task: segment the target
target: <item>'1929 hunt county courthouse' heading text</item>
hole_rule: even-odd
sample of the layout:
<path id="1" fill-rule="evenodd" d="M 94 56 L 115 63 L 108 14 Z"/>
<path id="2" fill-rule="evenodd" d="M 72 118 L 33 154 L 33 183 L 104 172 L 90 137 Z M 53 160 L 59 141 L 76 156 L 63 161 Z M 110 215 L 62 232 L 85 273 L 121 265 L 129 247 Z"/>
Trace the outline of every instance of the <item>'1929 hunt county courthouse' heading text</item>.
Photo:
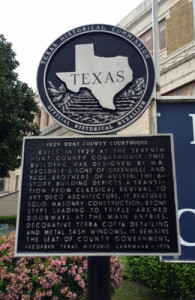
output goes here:
<path id="1" fill-rule="evenodd" d="M 48 138 L 36 137 L 25 138 L 23 149 L 23 173 L 21 187 L 17 228 L 16 249 L 16 256 L 57 255 L 107 255 L 118 254 L 131 255 L 135 254 L 144 255 L 158 255 L 165 254 L 174 255 L 179 253 L 178 228 L 176 212 L 174 164 L 172 158 L 172 135 L 155 135 L 157 136 L 120 137 L 110 136 L 106 137 Z"/>

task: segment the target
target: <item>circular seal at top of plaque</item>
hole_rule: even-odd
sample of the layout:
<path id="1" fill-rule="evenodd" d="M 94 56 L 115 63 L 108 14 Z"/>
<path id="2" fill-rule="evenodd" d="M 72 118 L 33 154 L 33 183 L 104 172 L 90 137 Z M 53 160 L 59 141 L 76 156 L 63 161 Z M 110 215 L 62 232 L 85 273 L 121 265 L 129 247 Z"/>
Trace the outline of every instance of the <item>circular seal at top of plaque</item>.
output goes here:
<path id="1" fill-rule="evenodd" d="M 153 60 L 148 50 L 142 42 L 142 41 L 126 30 L 110 25 L 97 24 L 93 25 L 87 25 L 70 30 L 61 36 L 51 44 L 45 52 L 39 64 L 37 80 L 39 96 L 47 112 L 59 123 L 63 126 L 71 130 L 84 134 L 103 134 L 117 131 L 132 123 L 140 117 L 146 109 L 151 99 L 154 87 L 155 79 Z"/>

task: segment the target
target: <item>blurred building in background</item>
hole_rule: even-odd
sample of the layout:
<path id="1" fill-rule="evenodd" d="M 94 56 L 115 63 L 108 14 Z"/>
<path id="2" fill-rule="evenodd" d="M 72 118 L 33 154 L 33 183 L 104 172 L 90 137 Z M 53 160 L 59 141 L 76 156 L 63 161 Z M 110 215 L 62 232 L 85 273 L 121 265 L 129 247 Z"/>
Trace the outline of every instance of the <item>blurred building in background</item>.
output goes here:
<path id="1" fill-rule="evenodd" d="M 194 96 L 195 98 L 195 31 L 193 1 L 191 0 L 158 0 L 158 20 L 159 54 L 160 87 L 159 96 L 174 96 L 172 99 L 177 100 L 175 96 L 183 96 L 188 100 Z M 130 32 L 141 39 L 153 55 L 153 31 L 152 4 L 151 0 L 145 0 L 136 8 L 117 24 L 118 26 Z M 135 134 L 151 133 L 152 111 L 150 107 L 143 117 L 139 119 L 132 125 L 121 133 L 131 134 Z"/>

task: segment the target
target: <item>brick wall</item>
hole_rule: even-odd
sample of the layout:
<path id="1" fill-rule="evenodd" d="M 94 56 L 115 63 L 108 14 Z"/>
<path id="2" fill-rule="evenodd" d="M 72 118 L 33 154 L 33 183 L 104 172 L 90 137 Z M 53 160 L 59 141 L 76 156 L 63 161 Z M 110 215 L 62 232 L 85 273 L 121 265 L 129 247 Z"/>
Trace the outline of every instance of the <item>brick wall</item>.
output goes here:
<path id="1" fill-rule="evenodd" d="M 166 22 L 167 38 L 167 53 L 168 55 L 192 41 L 193 41 L 194 37 L 193 15 L 193 3 L 188 0 L 181 0 L 171 8 L 170 9 L 170 16 L 167 20 Z"/>

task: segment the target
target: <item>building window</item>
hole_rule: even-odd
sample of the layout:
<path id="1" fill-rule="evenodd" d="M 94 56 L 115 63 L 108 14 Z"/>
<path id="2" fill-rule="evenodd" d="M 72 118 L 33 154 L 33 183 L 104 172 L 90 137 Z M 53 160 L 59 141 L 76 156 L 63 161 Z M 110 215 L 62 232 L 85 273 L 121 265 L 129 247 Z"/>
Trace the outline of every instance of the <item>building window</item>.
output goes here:
<path id="1" fill-rule="evenodd" d="M 47 114 L 47 127 L 49 124 L 49 114 Z"/>
<path id="2" fill-rule="evenodd" d="M 192 96 L 195 96 L 195 83 L 193 83 L 191 89 Z"/>
<path id="3" fill-rule="evenodd" d="M 148 49 L 152 55 L 153 53 L 153 42 L 152 31 L 151 29 L 145 33 L 141 36 L 140 37 L 140 38 Z"/>
<path id="4" fill-rule="evenodd" d="M 159 50 L 162 50 L 166 48 L 166 22 L 164 18 L 163 20 L 159 22 Z M 153 53 L 153 36 L 152 29 L 150 29 L 142 35 L 141 34 L 140 38 L 144 43 L 149 50 L 152 55 Z"/>
<path id="5" fill-rule="evenodd" d="M 4 191 L 4 179 L 0 179 L 0 192 Z"/>
<path id="6" fill-rule="evenodd" d="M 35 122 L 38 126 L 40 129 L 40 122 L 41 116 L 40 112 L 39 112 L 35 114 L 35 121 L 34 119 Z"/>
<path id="7" fill-rule="evenodd" d="M 19 175 L 16 175 L 15 180 L 15 191 L 19 190 Z"/>
<path id="8" fill-rule="evenodd" d="M 159 23 L 159 49 L 162 50 L 166 48 L 166 23 L 165 19 L 160 22 Z"/>
<path id="9" fill-rule="evenodd" d="M 170 93 L 168 93 L 168 95 L 175 96 L 195 96 L 195 82 L 192 83 L 182 88 L 180 88 Z"/>

